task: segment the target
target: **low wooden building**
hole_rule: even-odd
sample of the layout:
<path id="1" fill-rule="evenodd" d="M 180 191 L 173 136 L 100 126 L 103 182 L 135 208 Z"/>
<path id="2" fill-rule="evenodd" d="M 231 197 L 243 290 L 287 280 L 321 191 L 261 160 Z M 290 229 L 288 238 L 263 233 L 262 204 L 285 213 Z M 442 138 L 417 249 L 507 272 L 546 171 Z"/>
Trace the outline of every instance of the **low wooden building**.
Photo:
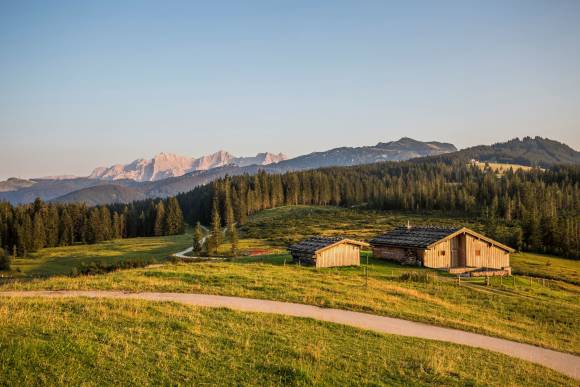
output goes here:
<path id="1" fill-rule="evenodd" d="M 372 239 L 370 243 L 375 257 L 392 260 L 405 264 L 422 266 L 431 268 L 446 269 L 453 273 L 479 272 L 483 271 L 495 274 L 511 274 L 510 261 L 510 255 L 514 250 L 507 246 L 465 227 L 448 228 L 440 227 L 415 227 L 407 226 L 397 228 L 385 234 Z"/>
<path id="2" fill-rule="evenodd" d="M 360 265 L 360 249 L 364 246 L 369 246 L 366 243 L 338 237 L 313 237 L 292 245 L 288 248 L 293 258 L 293 262 L 298 264 L 316 266 L 317 268 L 341 266 L 356 266 Z"/>

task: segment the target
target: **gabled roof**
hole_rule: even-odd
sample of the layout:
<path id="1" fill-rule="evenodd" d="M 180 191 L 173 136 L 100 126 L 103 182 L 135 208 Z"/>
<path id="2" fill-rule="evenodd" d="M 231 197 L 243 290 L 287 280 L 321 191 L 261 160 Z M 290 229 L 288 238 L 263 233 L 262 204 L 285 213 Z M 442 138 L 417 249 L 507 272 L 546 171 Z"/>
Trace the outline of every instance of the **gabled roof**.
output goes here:
<path id="1" fill-rule="evenodd" d="M 421 248 L 429 248 L 439 243 L 452 238 L 462 233 L 470 234 L 476 238 L 483 240 L 510 253 L 515 251 L 514 249 L 465 227 L 399 227 L 387 233 L 370 240 L 370 244 L 374 246 L 387 246 L 398 247 Z"/>
<path id="2" fill-rule="evenodd" d="M 340 237 L 313 237 L 303 240 L 298 243 L 289 246 L 288 250 L 291 252 L 296 251 L 314 254 L 332 247 L 339 244 L 346 243 L 361 246 L 369 246 L 366 243 L 344 238 Z"/>
<path id="3" fill-rule="evenodd" d="M 398 227 L 387 233 L 374 238 L 370 242 L 371 245 L 382 246 L 396 246 L 422 248 L 426 248 L 432 244 L 454 233 L 460 229 L 456 227 L 452 228 L 425 226 L 427 227 Z"/>

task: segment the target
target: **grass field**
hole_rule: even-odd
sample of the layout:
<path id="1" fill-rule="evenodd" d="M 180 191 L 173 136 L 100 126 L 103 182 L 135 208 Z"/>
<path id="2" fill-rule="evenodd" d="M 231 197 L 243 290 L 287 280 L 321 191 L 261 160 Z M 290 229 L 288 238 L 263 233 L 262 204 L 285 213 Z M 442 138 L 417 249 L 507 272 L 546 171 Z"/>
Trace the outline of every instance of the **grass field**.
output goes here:
<path id="1" fill-rule="evenodd" d="M 18 270 L 25 275 L 48 275 L 69 274 L 73 268 L 93 262 L 99 262 L 110 263 L 123 260 L 134 259 L 141 259 L 153 262 L 163 260 L 171 254 L 184 249 L 191 244 L 191 235 L 185 234 L 176 236 L 122 239 L 104 242 L 92 245 L 79 245 L 64 247 L 46 248 L 32 254 L 26 258 L 17 258 L 13 264 L 13 270 Z"/>
<path id="2" fill-rule="evenodd" d="M 367 288 L 362 268 L 337 268 L 320 270 L 290 265 L 290 255 L 277 253 L 265 256 L 236 258 L 226 262 L 204 262 L 119 271 L 100 276 L 63 277 L 7 283 L 0 290 L 19 289 L 61 289 L 193 292 L 281 300 L 375 313 L 472 331 L 580 354 L 580 336 L 576 329 L 580 310 L 579 287 L 576 281 L 580 267 L 580 262 L 529 254 L 514 255 L 513 262 L 514 271 L 530 274 L 530 268 L 535 268 L 534 276 L 551 275 L 563 281 L 549 281 L 546 287 L 517 275 L 515 286 L 512 281 L 493 279 L 491 288 L 467 281 L 458 286 L 451 277 L 438 273 L 436 282 L 432 280 L 435 271 L 408 267 L 371 259 L 370 275 Z M 244 255 L 256 251 L 276 251 L 288 240 L 314 234 L 329 233 L 365 238 L 410 219 L 412 223 L 457 224 L 461 219 L 447 219 L 435 214 L 428 217 L 416 215 L 380 213 L 332 208 L 297 206 L 265 211 L 254 215 L 244 227 L 240 247 Z M 160 257 L 185 248 L 191 239 L 187 236 L 159 239 L 152 238 L 117 241 L 107 244 L 82 247 L 99 254 L 101 250 L 114 252 L 115 259 L 126 257 L 121 249 L 126 249 L 131 256 L 147 254 L 147 241 L 156 241 L 153 254 Z M 405 281 L 401 275 L 412 270 L 430 273 L 423 281 Z M 61 248 L 61 260 L 75 260 L 77 247 Z M 143 247 L 143 252 L 135 252 L 132 244 Z M 230 246 L 226 243 L 219 248 L 222 253 Z M 53 249 L 45 249 L 38 254 L 52 253 Z"/>
<path id="3" fill-rule="evenodd" d="M 503 163 L 483 162 L 476 161 L 474 164 L 480 169 L 483 170 L 488 166 L 494 171 L 500 175 L 512 169 L 514 172 L 518 170 L 529 171 L 533 167 L 516 164 Z"/>
<path id="4" fill-rule="evenodd" d="M 537 254 L 529 253 L 518 253 L 511 256 L 511 263 L 515 274 L 554 279 L 571 283 L 580 286 L 580 261 Z"/>
<path id="5" fill-rule="evenodd" d="M 524 385 L 529 386 L 574 385 L 575 381 L 546 368 L 502 355 L 482 350 L 431 341 L 378 334 L 338 325 L 282 316 L 197 308 L 175 304 L 133 301 L 76 299 L 72 300 L 14 299 L 6 298 L 0 304 L 0 379 L 6 385 L 198 385 L 400 385 Z"/>
<path id="6" fill-rule="evenodd" d="M 517 278 L 516 287 L 506 281 L 501 288 L 496 279 L 493 288 L 464 282 L 460 287 L 447 276 L 433 282 L 415 282 L 402 280 L 399 275 L 412 269 L 376 260 L 371 260 L 369 284 L 366 288 L 362 268 L 336 268 L 320 270 L 283 264 L 285 259 L 289 261 L 289 255 L 238 258 L 228 262 L 203 262 L 191 264 L 171 264 L 159 267 L 120 271 L 98 276 L 62 277 L 6 284 L 0 290 L 19 289 L 89 289 L 143 291 L 189 292 L 238 296 L 287 301 L 368 312 L 458 328 L 580 354 L 580 337 L 577 330 L 577 323 L 580 310 L 578 287 L 570 284 L 552 284 L 553 288 L 543 287 L 536 284 L 530 287 L 524 278 Z M 425 269 L 414 269 L 431 273 L 435 273 Z"/>
<path id="7" fill-rule="evenodd" d="M 481 231 L 482 225 L 458 214 L 445 214 L 437 212 L 419 214 L 411 212 L 408 213 L 360 210 L 328 206 L 324 207 L 316 206 L 285 206 L 259 212 L 250 217 L 247 223 L 241 227 L 242 234 L 247 238 L 258 239 L 265 239 L 274 245 L 284 246 L 297 241 L 306 236 L 315 235 L 331 236 L 336 235 L 367 240 L 391 228 L 405 224 L 409 221 L 413 225 L 463 225 Z"/>

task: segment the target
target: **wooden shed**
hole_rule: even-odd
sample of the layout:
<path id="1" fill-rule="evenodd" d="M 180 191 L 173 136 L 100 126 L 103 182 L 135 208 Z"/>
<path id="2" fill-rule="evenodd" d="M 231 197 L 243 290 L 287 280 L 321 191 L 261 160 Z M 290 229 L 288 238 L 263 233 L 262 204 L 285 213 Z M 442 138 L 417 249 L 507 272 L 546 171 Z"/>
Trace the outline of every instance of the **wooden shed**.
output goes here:
<path id="1" fill-rule="evenodd" d="M 464 273 L 468 272 L 475 275 L 511 274 L 510 261 L 510 254 L 514 252 L 513 249 L 494 240 L 465 227 L 446 228 L 442 227 L 415 227 L 408 226 L 397 228 L 385 234 L 372 239 L 370 243 L 375 257 L 397 261 L 401 263 L 448 270 L 453 273 Z"/>
<path id="2" fill-rule="evenodd" d="M 313 237 L 292 245 L 288 248 L 293 258 L 293 262 L 303 265 L 309 265 L 318 267 L 352 266 L 356 266 L 360 265 L 360 249 L 364 246 L 368 246 L 368 244 L 363 242 L 337 237 Z"/>

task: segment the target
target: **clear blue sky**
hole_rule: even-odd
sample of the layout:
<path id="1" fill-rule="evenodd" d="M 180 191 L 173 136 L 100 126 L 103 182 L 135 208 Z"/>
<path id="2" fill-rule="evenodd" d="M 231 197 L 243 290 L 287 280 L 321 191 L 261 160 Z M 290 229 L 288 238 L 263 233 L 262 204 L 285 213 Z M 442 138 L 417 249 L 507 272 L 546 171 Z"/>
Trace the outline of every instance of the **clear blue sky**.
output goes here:
<path id="1" fill-rule="evenodd" d="M 268 150 L 293 155 L 345 145 L 367 145 L 408 136 L 419 139 L 449 141 L 460 147 L 503 141 L 516 136 L 541 135 L 562 141 L 580 149 L 580 0 L 518 1 L 266 1 L 262 2 L 174 1 L 0 1 L 0 178 L 11 176 L 30 177 L 69 173 L 85 175 L 95 166 L 129 161 L 163 151 L 195 156 L 224 149 L 241 156 Z"/>

